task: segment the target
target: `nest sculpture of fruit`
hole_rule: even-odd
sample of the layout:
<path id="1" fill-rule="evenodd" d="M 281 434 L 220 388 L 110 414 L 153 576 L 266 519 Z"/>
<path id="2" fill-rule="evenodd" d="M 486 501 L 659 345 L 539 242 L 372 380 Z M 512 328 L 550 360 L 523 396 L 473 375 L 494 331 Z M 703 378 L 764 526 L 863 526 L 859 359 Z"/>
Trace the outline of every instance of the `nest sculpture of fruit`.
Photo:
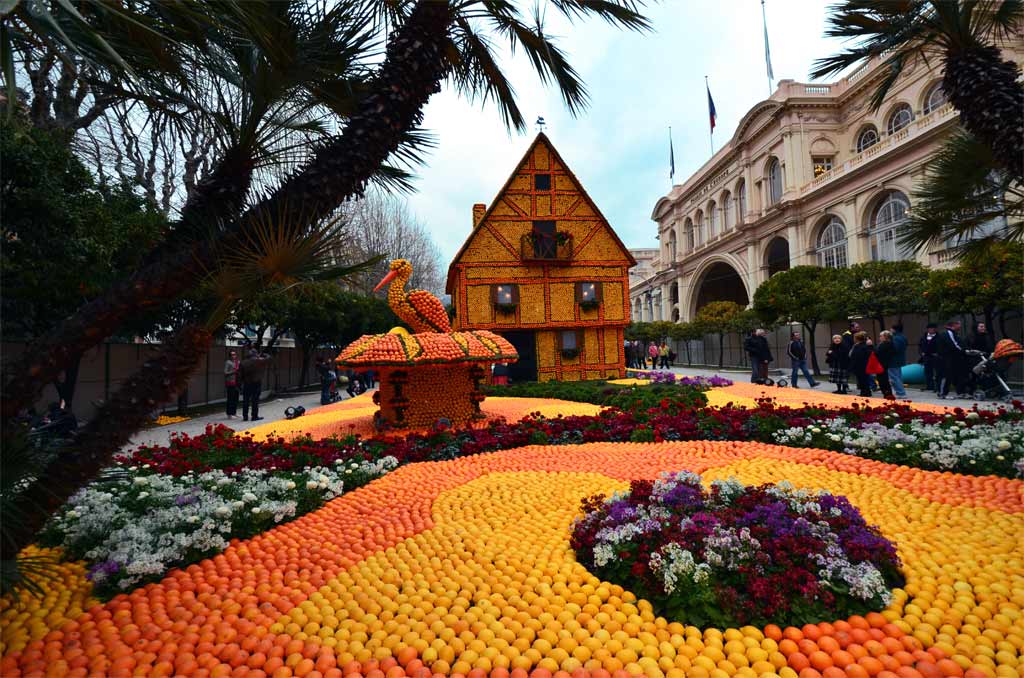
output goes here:
<path id="1" fill-rule="evenodd" d="M 480 389 L 493 363 L 508 363 L 517 361 L 518 354 L 507 340 L 489 331 L 453 332 L 442 303 L 430 293 L 420 290 L 405 292 L 404 288 L 412 271 L 410 263 L 400 259 L 392 262 L 390 272 L 377 286 L 377 290 L 396 279 L 400 284 L 391 284 L 388 295 L 389 303 L 397 316 L 413 328 L 414 333 L 396 327 L 387 334 L 364 335 L 346 347 L 336 359 L 337 366 L 361 371 L 375 370 L 381 387 L 373 399 L 380 408 L 375 418 L 380 428 L 429 428 L 442 421 L 452 426 L 463 426 L 484 417 L 479 406 L 485 397 Z"/>

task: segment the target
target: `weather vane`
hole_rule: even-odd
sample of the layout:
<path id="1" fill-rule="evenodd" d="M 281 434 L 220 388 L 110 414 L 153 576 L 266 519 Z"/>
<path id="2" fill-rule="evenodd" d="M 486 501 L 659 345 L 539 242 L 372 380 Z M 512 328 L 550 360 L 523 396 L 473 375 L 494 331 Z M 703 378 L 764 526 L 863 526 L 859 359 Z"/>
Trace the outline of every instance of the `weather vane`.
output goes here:
<path id="1" fill-rule="evenodd" d="M 546 123 L 543 116 L 538 116 L 536 121 L 537 131 L 540 133 L 544 132 L 546 125 Z"/>

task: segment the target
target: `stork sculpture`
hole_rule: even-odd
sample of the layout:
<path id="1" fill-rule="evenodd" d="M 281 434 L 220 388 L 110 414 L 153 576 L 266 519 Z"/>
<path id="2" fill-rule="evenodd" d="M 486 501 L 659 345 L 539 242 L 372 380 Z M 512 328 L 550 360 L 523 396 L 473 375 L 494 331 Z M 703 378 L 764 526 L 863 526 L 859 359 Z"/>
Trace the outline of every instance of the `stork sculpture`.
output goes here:
<path id="1" fill-rule="evenodd" d="M 374 289 L 375 292 L 390 283 L 388 294 L 388 301 L 391 308 L 400 319 L 409 325 L 414 333 L 429 332 L 448 333 L 452 331 L 448 315 L 441 301 L 429 292 L 422 290 L 404 290 L 412 273 L 412 265 L 405 259 L 396 259 L 391 262 L 389 272 Z"/>

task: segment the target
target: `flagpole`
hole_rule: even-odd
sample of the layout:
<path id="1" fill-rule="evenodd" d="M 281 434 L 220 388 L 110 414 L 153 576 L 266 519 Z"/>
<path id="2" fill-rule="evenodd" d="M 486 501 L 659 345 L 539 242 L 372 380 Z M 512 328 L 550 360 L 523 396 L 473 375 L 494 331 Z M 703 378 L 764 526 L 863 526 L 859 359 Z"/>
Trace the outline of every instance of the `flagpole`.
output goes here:
<path id="1" fill-rule="evenodd" d="M 672 140 L 672 129 L 669 125 L 670 155 L 670 191 L 674 186 L 674 152 Z"/>
<path id="2" fill-rule="evenodd" d="M 767 71 L 768 87 L 769 98 L 773 92 L 773 75 L 770 58 L 770 51 L 768 39 L 766 17 L 765 0 L 761 0 L 762 8 L 763 27 L 765 47 L 765 54 Z"/>
<path id="3" fill-rule="evenodd" d="M 709 140 L 711 152 L 712 157 L 714 155 L 713 134 L 713 128 L 709 123 Z M 705 75 L 706 89 L 709 93 L 709 88 L 708 77 L 709 76 Z"/>

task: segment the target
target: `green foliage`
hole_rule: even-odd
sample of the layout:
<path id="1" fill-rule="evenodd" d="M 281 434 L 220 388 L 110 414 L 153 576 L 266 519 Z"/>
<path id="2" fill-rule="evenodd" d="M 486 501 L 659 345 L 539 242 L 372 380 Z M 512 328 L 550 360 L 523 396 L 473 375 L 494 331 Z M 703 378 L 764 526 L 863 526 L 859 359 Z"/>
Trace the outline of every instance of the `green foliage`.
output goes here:
<path id="1" fill-rule="evenodd" d="M 811 328 L 818 322 L 845 317 L 843 310 L 826 294 L 826 290 L 837 276 L 838 269 L 823 268 L 818 266 L 797 266 L 788 270 L 776 273 L 758 287 L 753 297 L 753 310 L 762 321 L 769 324 L 799 323 Z"/>
<path id="2" fill-rule="evenodd" d="M 699 309 L 696 315 L 695 320 L 703 325 L 708 332 L 719 333 L 731 332 L 732 324 L 745 308 L 736 302 L 728 301 L 715 301 L 707 304 Z"/>
<path id="3" fill-rule="evenodd" d="M 992 243 L 987 250 L 983 261 L 967 260 L 952 269 L 931 271 L 926 290 L 922 293 L 929 308 L 945 317 L 967 312 L 1019 311 L 1024 305 L 1024 243 Z"/>
<path id="4" fill-rule="evenodd" d="M 928 269 L 915 261 L 879 261 L 857 264 L 847 269 L 832 269 L 840 272 L 837 278 L 841 283 L 845 277 L 845 283 L 836 287 L 833 292 L 840 307 L 847 306 L 852 314 L 879 319 L 886 316 L 925 312 L 927 308 L 924 295 L 928 280 Z"/>
<path id="5" fill-rule="evenodd" d="M 642 386 L 628 386 L 612 384 L 602 380 L 569 382 L 565 381 L 525 382 L 501 386 L 485 387 L 486 395 L 510 397 L 546 398 L 595 404 L 632 412 L 639 417 L 650 409 L 661 406 L 665 400 L 670 407 L 685 408 L 698 408 L 706 406 L 708 400 L 700 387 L 687 385 L 653 384 Z"/>
<path id="6" fill-rule="evenodd" d="M 908 214 L 909 218 L 899 234 L 899 244 L 917 251 L 932 247 L 945 247 L 948 242 L 958 243 L 955 251 L 958 255 L 981 254 L 992 243 L 1024 240 L 1024 187 L 1012 180 L 1010 174 L 999 169 L 991 149 L 962 129 L 952 135 L 929 164 L 925 179 L 914 193 L 913 207 Z"/>
<path id="7" fill-rule="evenodd" d="M 5 338 L 35 337 L 45 333 L 84 303 L 136 268 L 144 253 L 163 237 L 163 217 L 125 186 L 106 193 L 98 189 L 91 174 L 73 154 L 64 135 L 11 123 L 0 123 L 0 153 L 4 163 L 3 180 L 0 186 L 0 210 L 3 216 L 0 234 L 4 243 L 0 257 L 0 278 L 4 292 L 0 300 Z"/>

